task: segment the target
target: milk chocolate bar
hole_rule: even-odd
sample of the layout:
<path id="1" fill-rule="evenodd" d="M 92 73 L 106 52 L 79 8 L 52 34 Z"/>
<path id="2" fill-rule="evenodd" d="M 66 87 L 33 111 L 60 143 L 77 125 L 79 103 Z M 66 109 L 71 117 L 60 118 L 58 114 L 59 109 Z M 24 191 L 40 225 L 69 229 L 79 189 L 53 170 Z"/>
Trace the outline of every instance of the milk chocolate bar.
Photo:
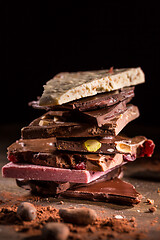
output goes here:
<path id="1" fill-rule="evenodd" d="M 120 204 L 130 205 L 139 203 L 141 201 L 142 195 L 138 193 L 135 189 L 133 185 L 124 181 L 115 178 L 115 179 L 109 181 L 97 182 L 92 183 L 85 186 L 77 187 L 73 187 L 73 189 L 69 189 L 61 194 L 61 196 L 69 198 L 83 199 L 95 201 L 114 202 Z"/>
<path id="2" fill-rule="evenodd" d="M 93 181 L 105 175 L 109 172 L 113 170 L 115 168 L 104 171 L 96 171 L 98 172 L 83 170 L 75 170 L 59 168 L 50 167 L 37 165 L 27 164 L 16 164 L 11 162 L 2 167 L 2 176 L 7 178 L 11 178 L 29 180 L 30 180 L 51 181 L 81 183 L 88 183 Z M 122 166 L 120 165 L 121 166 L 116 166 L 118 167 Z"/>
<path id="3" fill-rule="evenodd" d="M 103 137 L 107 135 L 111 135 L 114 136 L 118 134 L 129 122 L 135 119 L 139 116 L 139 111 L 137 107 L 133 105 L 128 105 L 127 110 L 123 113 L 110 120 L 100 128 L 95 125 L 85 123 L 69 122 L 58 122 L 50 121 L 47 119 L 43 119 L 39 120 L 35 123 L 30 125 L 27 127 L 22 128 L 21 133 L 22 138 L 25 139 L 41 138 L 58 137 L 68 138 L 69 137 L 92 137 L 99 136 Z"/>
<path id="4" fill-rule="evenodd" d="M 106 137 L 99 139 L 100 138 L 94 139 L 85 139 L 87 138 L 73 140 L 67 139 L 57 139 L 56 145 L 58 150 L 73 151 L 81 152 L 100 153 L 106 154 L 125 153 L 135 154 L 137 155 L 138 148 L 143 145 L 143 143 L 148 140 L 143 136 L 139 136 L 132 138 L 131 138 L 119 136 L 112 137 L 114 136 L 108 136 L 110 137 Z"/>
<path id="5" fill-rule="evenodd" d="M 101 154 L 99 153 L 90 154 L 77 152 L 57 151 L 56 147 L 53 145 L 54 139 L 52 141 L 50 138 L 46 139 L 29 139 L 23 140 L 21 139 L 12 144 L 8 149 L 8 160 L 14 163 L 29 163 L 37 165 L 47 166 L 60 168 L 71 169 L 83 170 L 94 171 L 105 171 L 118 165 L 130 161 L 134 161 L 138 157 L 148 157 L 152 156 L 155 146 L 152 140 L 149 140 L 142 136 L 134 138 L 127 142 L 127 138 L 118 137 L 116 144 L 117 151 L 121 152 L 121 154 L 117 153 L 111 153 L 107 155 L 102 152 Z M 110 147 L 115 143 L 109 140 L 109 139 L 105 139 Z M 40 144 L 41 148 L 37 146 L 38 142 Z"/>
<path id="6" fill-rule="evenodd" d="M 144 74 L 141 68 L 130 68 L 126 69 L 121 69 L 99 70 L 95 71 L 75 72 L 70 73 L 66 72 L 57 74 L 54 78 L 48 81 L 44 87 L 44 91 L 41 97 L 39 102 L 40 106 L 62 105 L 62 104 L 70 102 L 74 100 L 95 95 L 99 93 L 105 92 L 109 92 L 115 90 L 139 84 L 145 82 Z"/>
<path id="7" fill-rule="evenodd" d="M 95 171 L 105 171 L 117 166 L 128 161 L 132 161 L 136 159 L 136 155 L 132 154 L 114 154 L 110 155 L 98 154 L 87 154 L 72 152 L 57 151 L 55 146 L 53 145 L 54 139 L 47 138 L 49 139 L 29 139 L 23 140 L 21 139 L 12 144 L 8 149 L 8 160 L 14 163 L 27 163 L 37 165 L 68 169 L 84 170 Z M 36 146 L 40 143 L 40 147 Z M 38 153 L 37 150 L 41 150 Z"/>
<path id="8" fill-rule="evenodd" d="M 67 182 L 61 182 L 45 181 L 27 180 L 20 179 L 16 179 L 16 182 L 18 186 L 31 191 L 31 193 L 38 195 L 43 195 L 47 196 L 48 195 L 55 196 L 61 193 L 74 186 L 83 186 L 84 184 L 73 183 Z M 116 168 L 104 176 L 92 182 L 98 182 L 110 180 L 116 178 L 120 178 L 123 176 L 123 172 L 122 168 Z"/>
<path id="9" fill-rule="evenodd" d="M 14 163 L 25 163 L 44 166 L 67 169 L 85 170 L 92 171 L 105 171 L 117 166 L 128 161 L 133 161 L 136 159 L 136 155 L 127 154 L 114 154 L 110 155 L 98 154 L 87 154 L 87 155 L 76 153 L 75 154 L 64 152 L 66 153 L 62 153 L 57 151 L 58 152 L 52 153 L 41 153 L 23 152 L 9 153 L 8 156 L 8 160 Z"/>

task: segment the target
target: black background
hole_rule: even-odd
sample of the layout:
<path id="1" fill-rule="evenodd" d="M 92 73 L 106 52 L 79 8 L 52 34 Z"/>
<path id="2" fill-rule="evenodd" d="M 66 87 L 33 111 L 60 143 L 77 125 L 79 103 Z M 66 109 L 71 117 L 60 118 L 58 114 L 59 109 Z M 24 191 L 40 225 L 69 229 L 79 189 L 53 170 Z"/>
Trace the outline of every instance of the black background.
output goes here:
<path id="1" fill-rule="evenodd" d="M 141 113 L 141 117 L 137 121 L 142 124 L 159 124 L 159 111 L 160 81 L 159 77 L 160 59 L 160 28 L 159 5 L 155 5 L 148 1 L 143 5 L 135 1 L 128 1 L 128 4 L 124 4 L 120 1 L 57 1 L 34 1 L 30 2 L 26 1 L 19 3 L 13 1 L 0 6 L 2 11 L 1 18 L 2 27 L 1 30 L 1 69 L 0 73 L 1 87 L 1 123 L 12 123 L 21 122 L 28 123 L 43 112 L 36 111 L 27 106 L 29 101 L 34 100 L 43 93 L 43 84 L 57 73 L 63 71 L 95 70 L 96 69 L 107 69 L 114 65 L 114 68 L 129 67 L 136 67 L 141 66 L 146 76 L 146 84 L 136 86 L 136 96 L 133 101 L 134 104 L 138 105 Z"/>

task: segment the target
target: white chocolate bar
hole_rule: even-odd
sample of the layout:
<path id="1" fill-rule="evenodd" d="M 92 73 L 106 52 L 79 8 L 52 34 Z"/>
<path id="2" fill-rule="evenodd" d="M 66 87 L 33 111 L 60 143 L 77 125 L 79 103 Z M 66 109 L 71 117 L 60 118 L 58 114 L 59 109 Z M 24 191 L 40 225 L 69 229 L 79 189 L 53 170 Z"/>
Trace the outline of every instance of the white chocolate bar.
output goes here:
<path id="1" fill-rule="evenodd" d="M 145 82 L 144 74 L 140 67 L 136 68 L 120 69 L 114 69 L 113 71 L 109 70 L 85 71 L 67 73 L 69 72 L 63 72 L 58 74 L 52 79 L 48 81 L 44 87 L 44 91 L 40 99 L 39 104 L 42 106 L 60 105 L 74 100 L 86 97 L 95 95 L 99 93 L 112 91 L 118 89 L 139 84 Z"/>

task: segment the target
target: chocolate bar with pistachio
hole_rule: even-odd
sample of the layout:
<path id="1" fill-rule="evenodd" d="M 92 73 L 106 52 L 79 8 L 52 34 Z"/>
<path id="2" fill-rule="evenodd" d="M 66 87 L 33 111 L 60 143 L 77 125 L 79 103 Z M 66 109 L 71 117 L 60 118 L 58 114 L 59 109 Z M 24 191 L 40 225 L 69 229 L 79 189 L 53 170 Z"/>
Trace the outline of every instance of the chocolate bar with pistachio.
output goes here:
<path id="1" fill-rule="evenodd" d="M 135 154 L 137 155 L 139 147 L 143 146 L 143 143 L 148 140 L 143 136 L 137 136 L 133 138 L 124 137 L 119 135 L 114 137 L 112 136 L 101 138 L 88 139 L 84 138 L 76 139 L 57 139 L 56 144 L 58 150 L 69 151 L 75 152 L 96 153 L 110 154 L 121 153 L 126 153 Z"/>

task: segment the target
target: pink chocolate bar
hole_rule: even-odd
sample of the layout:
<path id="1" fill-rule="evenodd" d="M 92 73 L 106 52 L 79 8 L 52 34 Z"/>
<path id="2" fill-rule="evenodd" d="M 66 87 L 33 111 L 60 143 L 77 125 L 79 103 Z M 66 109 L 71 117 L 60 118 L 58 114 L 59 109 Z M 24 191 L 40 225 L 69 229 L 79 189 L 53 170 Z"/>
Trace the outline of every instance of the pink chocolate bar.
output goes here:
<path id="1" fill-rule="evenodd" d="M 103 171 L 96 172 L 84 170 L 76 170 L 57 168 L 44 166 L 27 164 L 15 164 L 11 162 L 7 164 L 2 168 L 2 173 L 3 177 L 12 178 L 18 178 L 27 180 L 31 180 L 52 181 L 68 182 L 79 183 L 88 183 L 95 180 L 111 171 L 112 169 L 102 172 Z"/>

